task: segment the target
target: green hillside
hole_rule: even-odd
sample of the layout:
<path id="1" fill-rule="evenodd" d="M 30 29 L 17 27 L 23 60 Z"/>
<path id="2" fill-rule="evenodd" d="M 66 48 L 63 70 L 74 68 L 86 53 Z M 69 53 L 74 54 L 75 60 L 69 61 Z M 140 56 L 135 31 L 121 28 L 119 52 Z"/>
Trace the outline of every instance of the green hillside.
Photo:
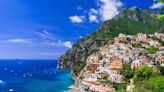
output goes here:
<path id="1" fill-rule="evenodd" d="M 111 20 L 105 21 L 100 28 L 98 28 L 95 32 L 84 38 L 78 42 L 73 45 L 72 49 L 68 50 L 64 55 L 60 57 L 60 64 L 61 68 L 72 68 L 70 69 L 74 70 L 74 74 L 78 75 L 78 74 L 82 68 L 83 66 L 84 68 L 86 58 L 93 53 L 99 49 L 97 48 L 105 44 L 111 39 L 116 36 L 118 36 L 119 33 L 130 34 L 128 35 L 133 35 L 140 32 L 148 34 L 151 34 L 157 31 L 164 32 L 164 21 L 160 20 L 157 19 L 158 13 L 159 12 L 156 12 L 148 10 L 144 10 L 134 7 L 130 9 L 125 9 L 117 16 L 113 19 Z"/>

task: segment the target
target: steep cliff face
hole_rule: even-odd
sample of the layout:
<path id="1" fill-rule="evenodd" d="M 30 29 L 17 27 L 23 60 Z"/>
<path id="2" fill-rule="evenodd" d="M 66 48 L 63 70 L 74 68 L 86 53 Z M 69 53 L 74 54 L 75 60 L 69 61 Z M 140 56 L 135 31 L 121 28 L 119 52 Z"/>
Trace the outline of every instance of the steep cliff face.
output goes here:
<path id="1" fill-rule="evenodd" d="M 157 20 L 158 12 L 156 12 L 148 10 L 143 10 L 136 7 L 134 7 L 130 9 L 125 9 L 117 16 L 114 19 L 110 20 L 104 22 L 100 28 L 98 28 L 95 32 L 84 38 L 79 41 L 73 45 L 72 49 L 68 50 L 65 54 L 60 57 L 60 64 L 61 68 L 69 68 L 77 75 L 81 70 L 84 67 L 86 58 L 90 55 L 100 49 L 98 48 L 104 45 L 111 39 L 121 33 L 132 35 L 136 34 L 136 33 L 140 32 L 148 34 L 155 33 L 153 32 L 159 31 L 164 32 L 163 27 L 164 29 L 164 21 L 162 20 Z"/>

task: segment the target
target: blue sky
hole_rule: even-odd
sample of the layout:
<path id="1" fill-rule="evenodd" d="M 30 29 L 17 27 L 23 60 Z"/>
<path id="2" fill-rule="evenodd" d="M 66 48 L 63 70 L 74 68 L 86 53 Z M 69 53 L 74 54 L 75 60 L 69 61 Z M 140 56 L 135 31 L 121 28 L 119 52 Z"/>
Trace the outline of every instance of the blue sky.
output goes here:
<path id="1" fill-rule="evenodd" d="M 136 6 L 146 9 L 157 9 L 163 7 L 163 4 L 157 3 L 150 0 L 92 0 L 0 0 L 0 59 L 13 59 L 17 58 L 22 59 L 57 59 L 61 55 L 67 50 L 71 48 L 72 44 L 87 35 L 95 31 L 103 22 L 103 21 L 111 19 L 119 13 L 119 11 L 126 7 L 131 8 L 129 7 Z"/>

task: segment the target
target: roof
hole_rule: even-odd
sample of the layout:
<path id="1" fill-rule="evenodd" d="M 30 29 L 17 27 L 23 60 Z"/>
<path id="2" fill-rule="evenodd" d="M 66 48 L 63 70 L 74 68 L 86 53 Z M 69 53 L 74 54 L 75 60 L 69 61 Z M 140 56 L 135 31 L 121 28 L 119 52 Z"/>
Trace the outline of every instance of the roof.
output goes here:
<path id="1" fill-rule="evenodd" d="M 101 65 L 97 63 L 95 64 L 89 64 L 86 66 L 95 67 L 99 67 Z"/>
<path id="2" fill-rule="evenodd" d="M 84 81 L 83 79 L 82 84 L 87 85 L 96 85 L 100 83 L 96 82 L 92 82 L 85 80 Z"/>
<path id="3" fill-rule="evenodd" d="M 144 57 L 143 60 L 143 62 L 149 62 L 150 58 L 146 57 Z"/>
<path id="4" fill-rule="evenodd" d="M 163 55 L 159 57 L 162 59 L 164 59 L 164 55 Z"/>
<path id="5" fill-rule="evenodd" d="M 159 47 L 159 49 L 164 49 L 164 46 L 160 46 L 162 47 Z"/>
<path id="6" fill-rule="evenodd" d="M 117 68 L 121 69 L 123 66 L 123 64 L 121 63 L 111 63 L 109 66 L 109 68 Z"/>

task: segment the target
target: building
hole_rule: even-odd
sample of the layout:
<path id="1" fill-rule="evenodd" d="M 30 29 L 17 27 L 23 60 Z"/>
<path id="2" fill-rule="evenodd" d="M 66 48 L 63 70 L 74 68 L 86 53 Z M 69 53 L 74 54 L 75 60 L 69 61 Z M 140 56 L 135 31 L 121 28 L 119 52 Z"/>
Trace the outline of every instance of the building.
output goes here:
<path id="1" fill-rule="evenodd" d="M 146 42 L 147 36 L 147 35 L 142 33 L 138 33 L 136 36 L 136 41 L 139 42 Z"/>
<path id="2" fill-rule="evenodd" d="M 140 60 L 136 60 L 132 62 L 131 67 L 132 70 L 137 69 L 137 68 L 142 66 L 142 62 L 138 61 Z"/>

